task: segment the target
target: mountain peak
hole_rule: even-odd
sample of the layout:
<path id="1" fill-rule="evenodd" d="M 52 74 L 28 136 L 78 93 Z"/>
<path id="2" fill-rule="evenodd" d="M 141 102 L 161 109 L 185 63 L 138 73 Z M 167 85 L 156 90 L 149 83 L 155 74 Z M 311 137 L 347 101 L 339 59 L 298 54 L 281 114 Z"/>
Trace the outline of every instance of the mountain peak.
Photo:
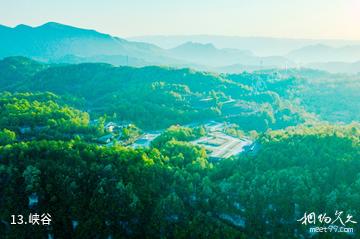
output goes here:
<path id="1" fill-rule="evenodd" d="M 48 22 L 44 24 L 39 26 L 38 28 L 42 28 L 49 29 L 49 28 L 54 29 L 81 29 L 79 28 L 68 25 L 63 24 L 55 22 Z"/>
<path id="2" fill-rule="evenodd" d="M 14 29 L 29 29 L 46 28 L 75 28 L 68 25 L 66 25 L 54 22 L 48 22 L 39 26 L 34 27 L 24 24 L 20 24 L 14 27 Z"/>
<path id="3" fill-rule="evenodd" d="M 206 44 L 195 42 L 190 41 L 185 43 L 175 48 L 195 48 L 208 49 L 208 50 L 212 49 L 216 49 L 216 47 L 211 43 L 204 43 Z"/>
<path id="4" fill-rule="evenodd" d="M 73 28 L 77 28 L 69 25 L 68 25 L 56 22 L 48 22 L 38 27 L 58 27 Z"/>
<path id="5" fill-rule="evenodd" d="M 15 29 L 30 29 L 33 27 L 24 24 L 20 24 L 16 26 Z"/>
<path id="6" fill-rule="evenodd" d="M 58 23 L 56 22 L 50 22 L 52 21 L 45 23 L 41 26 L 65 26 L 65 24 Z"/>
<path id="7" fill-rule="evenodd" d="M 112 36 L 107 34 L 101 33 L 91 29 L 82 28 L 76 27 L 69 25 L 64 24 L 55 22 L 48 22 L 44 24 L 37 27 L 35 27 L 35 29 L 43 31 L 54 32 L 65 34 L 69 34 L 75 36 L 83 35 L 102 38 L 112 38 Z"/>

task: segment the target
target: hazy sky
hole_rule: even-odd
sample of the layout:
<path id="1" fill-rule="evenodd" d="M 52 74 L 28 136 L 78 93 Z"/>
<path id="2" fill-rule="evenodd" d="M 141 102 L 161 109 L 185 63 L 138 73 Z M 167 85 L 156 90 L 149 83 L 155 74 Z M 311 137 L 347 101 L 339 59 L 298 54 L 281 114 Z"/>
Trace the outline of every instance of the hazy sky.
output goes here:
<path id="1" fill-rule="evenodd" d="M 58 0 L 0 0 L 0 24 L 12 26 L 22 23 L 34 26 L 50 21 L 54 21 L 66 24 L 93 29 L 103 32 L 122 37 L 144 35 L 172 35 L 205 34 L 251 36 L 265 36 L 299 38 L 330 38 L 360 40 L 360 0 L 176 0 Z"/>

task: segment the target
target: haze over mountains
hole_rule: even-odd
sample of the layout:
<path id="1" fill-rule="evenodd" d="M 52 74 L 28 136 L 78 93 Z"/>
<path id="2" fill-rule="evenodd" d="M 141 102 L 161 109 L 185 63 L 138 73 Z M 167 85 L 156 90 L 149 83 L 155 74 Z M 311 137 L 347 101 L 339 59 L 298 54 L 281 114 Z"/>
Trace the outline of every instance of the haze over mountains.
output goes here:
<path id="1" fill-rule="evenodd" d="M 2 47 L 0 53 L 1 57 L 16 55 L 26 56 L 45 61 L 86 61 L 101 58 L 108 60 L 107 58 L 114 59 L 119 63 L 126 64 L 128 60 L 132 63 L 137 64 L 145 64 L 148 59 L 154 64 L 159 64 L 164 61 L 168 61 L 172 63 L 169 58 L 163 57 L 163 50 L 155 45 L 135 42 L 130 42 L 123 39 L 100 33 L 93 30 L 87 30 L 51 22 L 37 27 L 32 27 L 24 25 L 19 25 L 14 28 L 0 26 L 0 42 Z"/>
<path id="2" fill-rule="evenodd" d="M 336 61 L 347 62 L 351 62 L 358 61 L 360 56 L 360 45 L 349 46 L 339 47 L 331 47 L 326 45 L 320 44 L 315 45 L 310 45 L 290 52 L 287 57 L 295 61 L 300 62 L 306 63 L 317 62 L 331 62 Z"/>
<path id="3" fill-rule="evenodd" d="M 141 36 L 128 38 L 128 40 L 135 41 L 147 42 L 158 46 L 167 49 L 173 48 L 188 41 L 205 44 L 210 42 L 218 48 L 234 48 L 253 51 L 252 52 L 259 56 L 285 55 L 294 50 L 302 48 L 311 45 L 316 45 L 320 44 L 332 47 L 336 47 L 360 45 L 360 41 L 340 40 L 327 40 L 297 39 L 265 37 L 250 37 L 230 36 L 208 35 L 185 35 L 163 36 L 160 35 L 156 36 Z"/>
<path id="4" fill-rule="evenodd" d="M 215 36 L 142 37 L 132 38 L 128 40 L 91 30 L 82 29 L 57 23 L 52 22 L 36 27 L 32 27 L 25 25 L 19 25 L 13 28 L 0 25 L 0 58 L 11 56 L 24 56 L 45 62 L 66 63 L 99 62 L 109 63 L 115 65 L 145 66 L 150 65 L 162 65 L 178 67 L 191 67 L 196 69 L 223 72 L 237 72 L 257 70 L 261 69 L 297 67 L 299 66 L 339 72 L 355 73 L 360 72 L 360 46 L 360 42 L 333 40 L 306 40 L 292 39 L 227 37 Z"/>

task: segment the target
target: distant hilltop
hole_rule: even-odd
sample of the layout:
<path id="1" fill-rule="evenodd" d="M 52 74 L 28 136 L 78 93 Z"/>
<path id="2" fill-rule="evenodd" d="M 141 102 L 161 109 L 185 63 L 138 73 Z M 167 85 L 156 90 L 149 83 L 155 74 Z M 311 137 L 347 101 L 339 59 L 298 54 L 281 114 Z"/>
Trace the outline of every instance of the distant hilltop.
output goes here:
<path id="1" fill-rule="evenodd" d="M 195 42 L 204 44 L 211 43 L 218 48 L 235 48 L 250 51 L 259 56 L 286 55 L 291 52 L 298 49 L 312 45 L 325 45 L 331 47 L 339 47 L 360 45 L 360 41 L 348 40 L 339 40 L 321 39 L 317 40 L 313 39 L 280 38 L 268 37 L 248 37 L 232 36 L 210 35 L 175 35 L 171 36 L 165 35 L 151 35 L 149 36 L 140 36 L 127 38 L 128 40 L 135 41 L 141 41 L 154 44 L 166 49 L 173 48 L 186 42 Z"/>

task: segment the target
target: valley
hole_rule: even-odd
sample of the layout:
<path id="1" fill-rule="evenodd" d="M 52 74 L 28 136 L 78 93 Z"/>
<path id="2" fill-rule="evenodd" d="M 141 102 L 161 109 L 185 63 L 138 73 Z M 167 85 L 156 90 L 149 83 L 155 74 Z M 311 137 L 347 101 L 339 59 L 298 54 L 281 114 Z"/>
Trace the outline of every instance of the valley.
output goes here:
<path id="1" fill-rule="evenodd" d="M 184 43 L 172 49 L 166 49 L 150 44 L 130 41 L 97 32 L 49 22 L 36 28 L 23 25 L 12 28 L 0 26 L 0 58 L 0 122 L 0 233 L 5 239 L 30 238 L 229 238 L 237 239 L 258 238 L 356 238 L 355 234 L 341 234 L 328 237 L 318 233 L 310 233 L 309 228 L 298 221 L 307 212 L 335 214 L 334 209 L 356 216 L 359 212 L 360 168 L 360 77 L 356 70 L 349 74 L 300 67 L 288 56 L 259 56 L 247 50 L 223 48 L 207 43 Z M 292 57 L 300 59 L 322 60 L 321 49 L 331 52 L 342 52 L 342 60 L 353 60 L 356 46 L 344 49 L 337 46 L 305 48 L 291 53 Z M 35 212 L 47 212 L 54 218 L 52 227 L 32 227 L 28 225 L 12 225 L 10 219 L 14 213 L 27 215 Z M 315 42 L 289 40 L 287 48 Z"/>

